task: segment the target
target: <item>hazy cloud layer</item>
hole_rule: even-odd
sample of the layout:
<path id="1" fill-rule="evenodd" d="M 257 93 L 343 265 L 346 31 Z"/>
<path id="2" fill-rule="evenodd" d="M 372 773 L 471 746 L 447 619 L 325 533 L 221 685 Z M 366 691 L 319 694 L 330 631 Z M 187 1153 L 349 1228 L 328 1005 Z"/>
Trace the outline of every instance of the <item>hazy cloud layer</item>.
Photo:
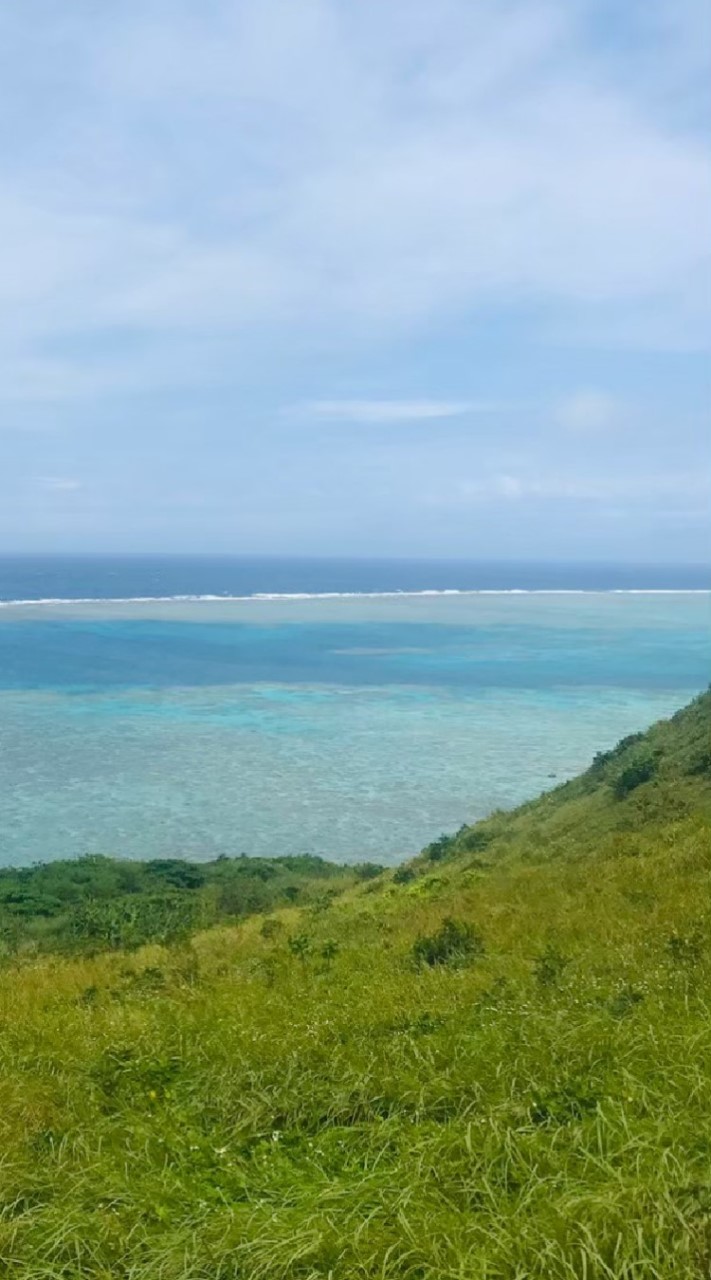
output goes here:
<path id="1" fill-rule="evenodd" d="M 709 219 L 711 196 L 705 78 L 711 66 L 703 8 L 696 0 L 631 0 L 623 6 L 595 0 L 395 0 L 390 1 L 292 0 L 128 0 L 117 6 L 28 0 L 0 14 L 2 178 L 0 182 L 0 538 L 6 545 L 80 544 L 88 528 L 107 544 L 318 551 L 325 536 L 335 551 L 405 550 L 478 554 L 483 531 L 506 554 L 518 535 L 521 552 L 552 549 L 571 517 L 564 501 L 593 474 L 615 473 L 618 498 L 637 493 L 629 533 L 603 547 L 592 514 L 569 544 L 582 554 L 690 554 L 701 531 L 684 518 L 673 538 L 654 521 L 661 476 L 700 473 L 706 392 L 704 366 L 709 340 Z M 456 496 L 464 474 L 509 478 L 516 495 L 500 490 L 502 526 L 481 526 Z M 46 509 L 17 497 L 37 474 L 72 478 L 71 504 L 45 485 Z M 452 496 L 451 521 L 426 522 L 433 475 Z M 380 446 L 362 426 L 411 425 Z M 397 535 L 380 523 L 385 507 L 397 515 Z"/>

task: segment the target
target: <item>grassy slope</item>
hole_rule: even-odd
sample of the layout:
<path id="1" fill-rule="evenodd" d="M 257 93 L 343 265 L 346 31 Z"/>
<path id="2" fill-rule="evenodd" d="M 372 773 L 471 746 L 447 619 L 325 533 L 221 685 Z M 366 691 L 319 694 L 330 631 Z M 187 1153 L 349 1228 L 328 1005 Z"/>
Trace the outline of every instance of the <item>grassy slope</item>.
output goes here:
<path id="1" fill-rule="evenodd" d="M 91 1277 L 139 1280 L 365 1277 L 419 1280 L 499 1278 L 701 1280 L 711 1269 L 710 870 L 709 694 L 680 715 L 540 800 L 434 845 L 413 864 L 410 882 L 376 879 L 332 902 L 207 931 L 183 946 L 71 960 L 45 959 L 0 974 L 2 1105 L 0 1109 L 0 1273 L 18 1280 Z M 486 950 L 466 964 L 414 965 L 411 950 L 419 935 L 435 935 L 446 916 L 471 924 Z"/>

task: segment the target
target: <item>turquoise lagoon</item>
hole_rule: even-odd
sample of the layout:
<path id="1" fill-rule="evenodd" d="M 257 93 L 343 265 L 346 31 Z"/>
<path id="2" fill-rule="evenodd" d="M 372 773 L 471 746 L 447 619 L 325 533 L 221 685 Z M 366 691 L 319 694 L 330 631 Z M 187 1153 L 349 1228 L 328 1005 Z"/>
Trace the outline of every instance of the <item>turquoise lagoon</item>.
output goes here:
<path id="1" fill-rule="evenodd" d="M 709 682 L 708 594 L 683 592 L 491 592 L 216 600 L 103 601 L 8 605 L 0 608 L 0 861 L 6 865 L 94 853 L 135 857 L 273 854 L 309 851 L 340 860 L 375 858 L 389 863 L 412 854 L 439 833 L 530 797 L 586 767 L 595 752 L 678 708 Z"/>

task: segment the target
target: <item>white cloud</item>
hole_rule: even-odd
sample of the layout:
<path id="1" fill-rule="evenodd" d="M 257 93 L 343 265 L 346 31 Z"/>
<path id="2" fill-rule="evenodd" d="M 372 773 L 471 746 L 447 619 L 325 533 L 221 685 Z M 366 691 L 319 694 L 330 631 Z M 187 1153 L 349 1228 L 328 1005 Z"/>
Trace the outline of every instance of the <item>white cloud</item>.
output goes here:
<path id="1" fill-rule="evenodd" d="M 578 433 L 595 433 L 607 430 L 619 424 L 624 415 L 624 408 L 618 399 L 604 392 L 591 389 L 579 391 L 563 399 L 556 407 L 555 418 L 559 425 L 568 430 Z"/>
<path id="2" fill-rule="evenodd" d="M 76 492 L 82 488 L 81 482 L 75 478 L 54 476 L 37 477 L 35 482 L 38 487 L 46 492 L 55 493 L 65 493 Z"/>
<path id="3" fill-rule="evenodd" d="M 657 60 L 624 61 L 590 37 L 584 0 L 527 0 L 502 7 L 493 1 L 443 0 L 443 8 L 418 0 L 339 6 L 332 0 L 219 0 L 205 10 L 159 0 L 147 6 L 133 1 L 74 19 L 62 12 L 35 25 L 24 6 L 4 21 L 3 117 L 25 125 L 7 149 L 0 203 L 0 241 L 4 250 L 0 355 L 23 362 L 46 356 L 46 343 L 104 343 L 101 361 L 114 366 L 119 332 L 176 345 L 175 367 L 182 371 L 186 333 L 199 345 L 219 331 L 233 339 L 232 364 L 249 363 L 254 343 L 287 344 L 290 336 L 379 342 L 414 326 L 426 327 L 490 309 L 539 309 L 538 330 L 562 338 L 577 330 L 603 341 L 692 348 L 708 340 L 708 214 L 711 198 L 706 142 L 694 124 L 670 115 L 672 96 L 661 88 L 698 72 L 698 46 L 690 49 L 678 4 L 657 2 L 641 47 L 658 50 Z M 44 385 L 57 400 L 75 395 L 76 374 L 66 353 L 69 372 Z M 25 110 L 26 90 L 35 80 L 49 87 Z M 113 380 L 98 367 L 96 395 Z M 142 384 L 155 376 L 149 359 L 139 373 Z"/>
<path id="4" fill-rule="evenodd" d="M 569 475 L 557 474 L 516 476 L 504 474 L 497 474 L 460 482 L 453 497 L 472 502 L 528 499 L 585 501 L 597 503 L 618 500 L 628 502 L 653 502 L 665 498 L 705 499 L 711 496 L 711 482 L 708 476 L 684 472 L 662 475 Z"/>
<path id="5" fill-rule="evenodd" d="M 392 423 L 444 419 L 493 410 L 497 406 L 471 401 L 424 400 L 383 400 L 345 399 L 341 400 L 327 400 L 310 402 L 304 406 L 304 412 L 309 415 L 333 420 L 366 424 Z"/>

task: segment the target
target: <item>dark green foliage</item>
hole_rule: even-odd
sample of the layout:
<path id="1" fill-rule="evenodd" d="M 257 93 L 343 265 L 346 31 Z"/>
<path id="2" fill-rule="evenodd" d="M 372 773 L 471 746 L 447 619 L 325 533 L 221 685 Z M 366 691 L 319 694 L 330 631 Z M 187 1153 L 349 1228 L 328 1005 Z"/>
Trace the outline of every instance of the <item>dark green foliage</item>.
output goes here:
<path id="1" fill-rule="evenodd" d="M 148 1105 L 155 1104 L 164 1096 L 181 1069 L 180 1059 L 176 1056 L 157 1058 L 146 1058 L 141 1056 L 131 1046 L 105 1050 L 90 1070 L 89 1074 L 100 1094 L 104 1109 L 112 1110 L 127 1098 L 142 1097 Z"/>
<path id="2" fill-rule="evenodd" d="M 630 986 L 624 986 L 609 1001 L 607 1007 L 613 1017 L 619 1019 L 629 1016 L 640 1003 L 645 999 L 642 992 Z"/>
<path id="3" fill-rule="evenodd" d="M 312 945 L 309 935 L 303 934 L 291 935 L 288 939 L 288 948 L 292 955 L 304 962 L 311 951 Z"/>
<path id="4" fill-rule="evenodd" d="M 475 928 L 467 922 L 446 918 L 440 927 L 434 934 L 417 938 L 412 948 L 413 958 L 418 965 L 426 965 L 432 967 L 445 964 L 454 966 L 466 964 L 484 953 L 484 945 L 481 936 Z"/>
<path id="5" fill-rule="evenodd" d="M 693 965 L 701 961 L 705 948 L 705 936 L 702 924 L 697 924 L 682 932 L 675 930 L 667 940 L 667 952 L 674 961 L 682 964 Z"/>
<path id="6" fill-rule="evenodd" d="M 607 765 L 623 756 L 635 745 L 644 740 L 645 734 L 639 732 L 627 736 L 620 740 L 612 749 L 605 752 L 599 752 L 594 756 L 592 769 L 596 771 L 601 771 Z"/>
<path id="7" fill-rule="evenodd" d="M 642 784 L 650 781 L 656 774 L 657 762 L 652 754 L 641 754 L 632 760 L 616 777 L 613 784 L 613 791 L 616 799 L 621 800 Z"/>
<path id="8" fill-rule="evenodd" d="M 372 862 L 362 862 L 354 865 L 352 869 L 359 880 L 367 881 L 379 876 L 383 873 L 384 869 L 382 865 Z"/>
<path id="9" fill-rule="evenodd" d="M 424 857 L 433 862 L 444 860 L 455 847 L 455 837 L 443 833 L 439 838 L 428 845 L 423 852 Z"/>
<path id="10" fill-rule="evenodd" d="M 393 882 L 396 884 L 405 884 L 413 881 L 416 877 L 416 873 L 412 867 L 405 863 L 397 868 L 393 874 Z"/>
<path id="11" fill-rule="evenodd" d="M 581 1119 L 588 1113 L 595 1112 L 599 1101 L 598 1097 L 587 1089 L 583 1083 L 570 1082 L 558 1090 L 536 1100 L 530 1110 L 530 1120 L 535 1125 L 562 1126 Z"/>
<path id="12" fill-rule="evenodd" d="M 494 838 L 493 833 L 478 827 L 466 829 L 461 839 L 462 847 L 474 852 L 479 852 L 485 850 L 491 843 Z"/>
<path id="13" fill-rule="evenodd" d="M 338 895 L 336 891 L 332 889 L 327 889 L 326 891 L 313 898 L 310 907 L 312 914 L 318 914 L 327 911 L 332 907 L 334 901 Z"/>
<path id="14" fill-rule="evenodd" d="M 5 891 L 0 900 L 2 907 L 10 915 L 30 918 L 34 916 L 48 918 L 59 914 L 63 909 L 65 904 L 59 899 L 48 894 L 42 895 L 36 895 L 29 889 L 18 888 Z"/>
<path id="15" fill-rule="evenodd" d="M 546 987 L 557 986 L 561 979 L 569 963 L 569 959 L 553 944 L 549 944 L 545 949 L 536 959 L 534 965 L 534 974 L 539 985 Z"/>
<path id="16" fill-rule="evenodd" d="M 365 878 L 362 869 L 338 866 L 311 855 L 278 858 L 221 857 L 212 862 L 198 864 L 176 859 L 130 862 L 94 855 L 73 860 L 48 863 L 26 868 L 0 869 L 0 942 L 7 953 L 20 952 L 29 947 L 55 950 L 132 948 L 148 941 L 163 942 L 178 939 L 193 930 L 221 920 L 233 920 L 298 901 L 306 905 L 330 903 L 341 891 Z M 368 875 L 375 875 L 374 864 L 368 864 Z"/>
<path id="17" fill-rule="evenodd" d="M 689 762 L 687 773 L 691 776 L 711 774 L 711 748 L 702 750 Z"/>
<path id="18" fill-rule="evenodd" d="M 283 931 L 284 927 L 282 921 L 274 918 L 268 918 L 263 923 L 260 930 L 260 936 L 267 940 L 271 940 L 277 937 Z"/>
<path id="19" fill-rule="evenodd" d="M 320 949 L 320 955 L 327 965 L 330 965 L 340 950 L 339 945 L 335 940 L 327 939 L 322 945 Z"/>
<path id="20" fill-rule="evenodd" d="M 199 889 L 205 882 L 205 873 L 199 865 L 176 859 L 149 860 L 145 865 L 145 871 L 148 877 L 158 884 L 180 889 Z"/>

